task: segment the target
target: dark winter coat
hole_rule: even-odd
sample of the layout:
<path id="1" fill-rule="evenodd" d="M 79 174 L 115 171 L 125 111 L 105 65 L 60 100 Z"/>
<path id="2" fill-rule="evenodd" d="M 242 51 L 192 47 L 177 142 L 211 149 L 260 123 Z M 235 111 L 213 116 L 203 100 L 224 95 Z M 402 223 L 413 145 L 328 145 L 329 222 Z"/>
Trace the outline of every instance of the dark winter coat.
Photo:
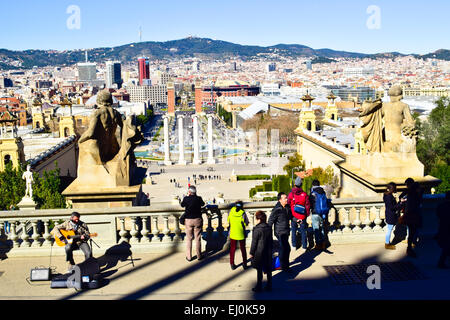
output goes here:
<path id="1" fill-rule="evenodd" d="M 397 213 L 398 209 L 398 205 L 396 200 L 395 197 L 391 194 L 384 194 L 383 196 L 383 200 L 385 204 L 385 211 L 386 223 L 392 225 L 396 225 L 398 222 L 399 215 L 398 217 Z"/>
<path id="2" fill-rule="evenodd" d="M 439 245 L 442 249 L 450 250 L 450 201 L 446 201 L 437 207 L 437 214 L 439 221 L 439 227 L 437 236 L 437 240 Z"/>
<path id="3" fill-rule="evenodd" d="M 291 210 L 289 205 L 286 205 L 283 209 L 283 207 L 279 201 L 273 209 L 268 221 L 268 224 L 271 228 L 273 225 L 273 229 L 276 236 L 285 235 L 290 235 L 290 221 L 292 218 Z"/>
<path id="4" fill-rule="evenodd" d="M 205 204 L 202 198 L 196 195 L 191 195 L 184 198 L 181 204 L 181 207 L 185 208 L 185 218 L 188 219 L 193 219 L 202 218 L 202 208 Z"/>
<path id="5" fill-rule="evenodd" d="M 272 259 L 273 241 L 272 228 L 266 223 L 262 222 L 254 227 L 253 231 L 251 248 L 250 253 L 253 257 L 252 264 L 253 268 L 258 269 L 262 268 L 266 270 L 271 270 L 272 266 Z"/>
<path id="6" fill-rule="evenodd" d="M 404 219 L 406 226 L 422 227 L 421 206 L 421 200 L 422 195 L 420 191 L 417 187 L 414 187 L 407 190 L 407 199 L 404 209 Z"/>

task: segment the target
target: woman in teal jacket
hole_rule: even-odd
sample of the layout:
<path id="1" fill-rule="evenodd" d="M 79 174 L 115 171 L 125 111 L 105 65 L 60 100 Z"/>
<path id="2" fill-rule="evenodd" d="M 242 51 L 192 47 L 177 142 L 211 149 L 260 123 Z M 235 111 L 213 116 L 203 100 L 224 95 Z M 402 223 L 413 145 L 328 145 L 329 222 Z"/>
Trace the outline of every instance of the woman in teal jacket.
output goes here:
<path id="1" fill-rule="evenodd" d="M 237 267 L 234 262 L 235 258 L 235 254 L 237 243 L 238 241 L 240 244 L 240 249 L 242 253 L 243 261 L 243 268 L 247 270 L 247 259 L 245 235 L 245 227 L 249 224 L 248 219 L 243 209 L 243 205 L 242 201 L 238 201 L 234 207 L 231 210 L 228 216 L 229 229 L 230 241 L 230 261 L 231 269 L 235 270 Z"/>

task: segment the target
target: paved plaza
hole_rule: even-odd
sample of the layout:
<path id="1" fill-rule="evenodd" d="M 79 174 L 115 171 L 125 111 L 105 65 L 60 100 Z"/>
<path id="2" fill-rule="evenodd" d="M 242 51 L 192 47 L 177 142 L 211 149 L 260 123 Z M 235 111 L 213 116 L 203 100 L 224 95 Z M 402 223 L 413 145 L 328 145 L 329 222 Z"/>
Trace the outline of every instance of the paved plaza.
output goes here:
<path id="1" fill-rule="evenodd" d="M 303 248 L 291 253 L 291 261 L 292 273 L 274 271 L 273 292 L 253 293 L 251 289 L 256 284 L 256 272 L 252 268 L 245 271 L 241 267 L 234 271 L 230 269 L 228 252 L 211 253 L 204 261 L 187 262 L 182 252 L 160 254 L 144 253 L 137 253 L 130 256 L 95 256 L 101 263 L 101 272 L 105 280 L 100 289 L 78 292 L 73 289 L 50 289 L 50 282 L 29 282 L 30 270 L 36 267 L 51 265 L 55 273 L 62 273 L 65 269 L 64 256 L 53 257 L 50 263 L 49 257 L 7 258 L 7 254 L 0 263 L 0 300 L 128 300 L 280 300 L 355 299 L 450 299 L 450 270 L 439 269 L 435 266 L 439 255 L 439 249 L 433 239 L 422 239 L 417 251 L 418 259 L 410 258 L 405 256 L 406 244 L 400 243 L 395 251 L 385 250 L 383 243 L 336 245 L 331 246 L 328 253 L 315 251 L 305 252 Z M 366 283 L 347 285 L 338 285 L 327 272 L 325 266 L 336 266 L 366 263 L 389 263 L 392 262 L 409 262 L 426 277 L 420 280 L 380 282 L 381 289 L 368 290 Z M 242 260 L 239 249 L 236 254 L 236 263 L 240 264 Z M 82 262 L 82 256 L 78 254 L 74 256 L 77 262 Z"/>
<path id="2" fill-rule="evenodd" d="M 257 185 L 261 184 L 260 180 L 247 181 L 229 182 L 230 178 L 233 172 L 237 175 L 270 174 L 273 173 L 280 174 L 284 174 L 283 167 L 287 162 L 287 158 L 261 158 L 256 162 L 238 163 L 233 157 L 223 164 L 209 165 L 205 164 L 201 165 L 173 166 L 157 166 L 155 162 L 149 165 L 148 174 L 151 174 L 151 180 L 147 178 L 147 184 L 143 185 L 143 192 L 150 194 L 150 203 L 171 202 L 175 196 L 181 197 L 187 194 L 188 184 L 188 177 L 190 177 L 190 183 L 197 186 L 198 194 L 206 201 L 211 201 L 217 197 L 218 193 L 223 193 L 225 200 L 248 200 L 249 196 L 249 190 Z M 220 176 L 222 179 L 214 180 L 203 180 L 197 179 L 197 184 L 194 183 L 193 176 L 194 174 L 198 176 Z M 181 185 L 176 188 L 174 183 L 169 182 L 174 179 Z M 165 170 L 165 173 L 160 173 L 161 168 Z M 208 168 L 213 168 L 215 171 L 208 171 Z M 154 185 L 150 184 L 153 179 Z M 262 164 L 267 165 L 262 168 Z"/>

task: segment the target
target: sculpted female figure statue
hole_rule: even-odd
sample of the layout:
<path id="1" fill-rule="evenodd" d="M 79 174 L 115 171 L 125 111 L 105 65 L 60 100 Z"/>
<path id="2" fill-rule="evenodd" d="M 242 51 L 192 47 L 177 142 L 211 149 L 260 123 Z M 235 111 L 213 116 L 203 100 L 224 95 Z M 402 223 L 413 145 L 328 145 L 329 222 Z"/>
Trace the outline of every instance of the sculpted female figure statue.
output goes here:
<path id="1" fill-rule="evenodd" d="M 359 116 L 362 118 L 363 123 L 361 129 L 367 149 L 371 152 L 415 152 L 415 139 L 417 132 L 415 129 L 415 122 L 412 116 L 408 105 L 402 102 L 403 95 L 402 88 L 398 86 L 394 86 L 389 91 L 391 102 L 385 103 L 380 100 L 373 102 L 364 102 L 362 106 L 362 111 Z M 407 139 L 411 141 L 405 141 L 405 137 L 410 139 Z"/>

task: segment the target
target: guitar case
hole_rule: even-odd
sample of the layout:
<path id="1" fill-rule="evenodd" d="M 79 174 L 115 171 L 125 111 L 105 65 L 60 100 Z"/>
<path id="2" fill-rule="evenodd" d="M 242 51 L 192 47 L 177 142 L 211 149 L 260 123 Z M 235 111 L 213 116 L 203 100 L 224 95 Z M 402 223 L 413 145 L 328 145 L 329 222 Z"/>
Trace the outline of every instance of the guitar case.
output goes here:
<path id="1" fill-rule="evenodd" d="M 80 264 L 76 265 L 72 268 L 71 273 L 63 275 L 53 277 L 51 284 L 51 289 L 62 288 L 73 288 L 77 290 L 88 289 L 97 289 L 100 285 L 98 280 L 100 271 L 100 266 L 97 259 L 93 258 L 90 258 Z"/>

